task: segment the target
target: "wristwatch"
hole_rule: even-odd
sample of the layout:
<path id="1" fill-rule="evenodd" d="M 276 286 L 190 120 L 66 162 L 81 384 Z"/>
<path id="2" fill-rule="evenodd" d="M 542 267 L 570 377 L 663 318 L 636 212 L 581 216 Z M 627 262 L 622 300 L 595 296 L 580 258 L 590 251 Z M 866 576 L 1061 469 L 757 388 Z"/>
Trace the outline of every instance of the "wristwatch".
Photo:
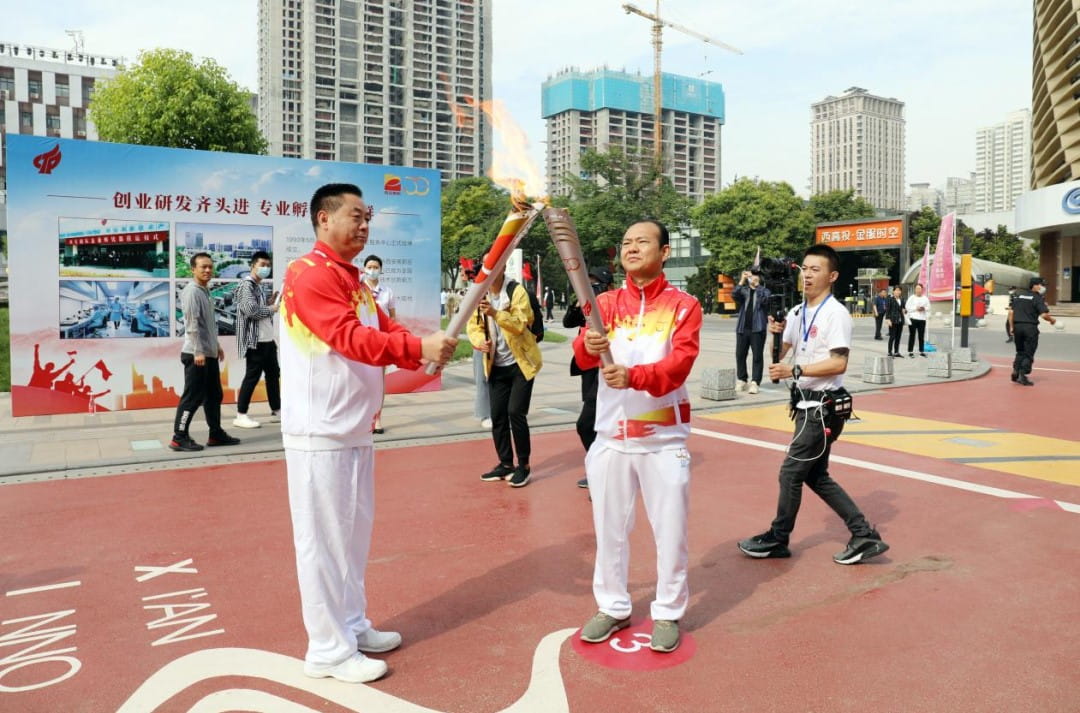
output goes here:
<path id="1" fill-rule="evenodd" d="M 801 378 L 802 373 L 802 369 L 800 365 L 795 365 L 792 370 L 792 378 L 796 381 Z"/>

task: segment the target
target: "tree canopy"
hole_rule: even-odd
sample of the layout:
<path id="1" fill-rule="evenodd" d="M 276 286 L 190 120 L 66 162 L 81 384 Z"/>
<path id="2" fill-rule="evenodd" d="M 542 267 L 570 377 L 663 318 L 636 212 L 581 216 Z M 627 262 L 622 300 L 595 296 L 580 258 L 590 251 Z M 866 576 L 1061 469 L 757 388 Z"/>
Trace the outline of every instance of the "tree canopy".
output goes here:
<path id="1" fill-rule="evenodd" d="M 208 57 L 197 63 L 189 52 L 171 49 L 157 49 L 140 53 L 135 64 L 122 70 L 115 77 L 98 82 L 89 109 L 90 117 L 96 126 L 101 139 L 105 141 L 193 149 L 260 154 L 265 153 L 268 144 L 258 128 L 256 118 L 250 107 L 247 93 L 230 79 L 225 69 Z"/>

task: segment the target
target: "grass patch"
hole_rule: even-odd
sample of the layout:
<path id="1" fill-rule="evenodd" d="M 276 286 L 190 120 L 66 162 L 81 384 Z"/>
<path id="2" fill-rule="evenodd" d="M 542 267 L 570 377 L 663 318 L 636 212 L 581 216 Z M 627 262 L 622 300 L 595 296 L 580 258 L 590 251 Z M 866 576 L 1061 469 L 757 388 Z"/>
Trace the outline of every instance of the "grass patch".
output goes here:
<path id="1" fill-rule="evenodd" d="M 10 345 L 9 322 L 9 309 L 6 305 L 0 308 L 0 392 L 10 392 Z"/>

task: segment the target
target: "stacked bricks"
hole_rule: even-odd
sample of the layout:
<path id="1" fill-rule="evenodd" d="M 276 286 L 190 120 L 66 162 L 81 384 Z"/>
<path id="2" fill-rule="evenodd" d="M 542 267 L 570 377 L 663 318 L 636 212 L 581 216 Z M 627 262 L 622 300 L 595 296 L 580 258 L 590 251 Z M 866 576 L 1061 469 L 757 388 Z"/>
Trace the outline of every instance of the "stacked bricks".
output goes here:
<path id="1" fill-rule="evenodd" d="M 735 399 L 735 369 L 710 368 L 703 369 L 702 376 L 701 398 L 720 401 Z"/>
<path id="2" fill-rule="evenodd" d="M 864 359 L 864 364 L 861 378 L 865 383 L 880 384 L 890 384 L 894 382 L 894 377 L 893 362 L 892 358 L 884 356 L 868 355 Z"/>

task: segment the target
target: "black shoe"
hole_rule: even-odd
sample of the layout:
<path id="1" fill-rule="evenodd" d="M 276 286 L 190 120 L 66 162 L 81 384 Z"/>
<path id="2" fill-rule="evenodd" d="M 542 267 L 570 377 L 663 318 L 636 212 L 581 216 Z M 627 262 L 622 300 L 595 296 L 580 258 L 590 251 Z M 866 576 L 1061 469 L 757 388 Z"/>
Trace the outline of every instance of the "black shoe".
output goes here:
<path id="1" fill-rule="evenodd" d="M 588 484 L 588 480 L 587 478 L 583 478 L 577 481 L 577 487 L 586 489 L 589 487 Z"/>
<path id="2" fill-rule="evenodd" d="M 914 353 L 913 351 L 909 351 L 908 356 L 908 358 L 914 358 Z"/>
<path id="3" fill-rule="evenodd" d="M 927 358 L 927 354 L 924 352 L 920 352 L 920 356 L 924 358 Z"/>
<path id="4" fill-rule="evenodd" d="M 874 339 L 877 340 L 883 340 L 883 337 L 879 336 L 875 336 Z"/>
<path id="5" fill-rule="evenodd" d="M 1010 336 L 1010 337 L 1007 338 L 1006 343 L 1010 343 L 1014 342 L 1014 338 Z"/>
<path id="6" fill-rule="evenodd" d="M 509 479 L 509 483 L 510 487 L 518 488 L 526 486 L 530 480 L 531 470 L 528 465 L 520 465 L 513 471 L 513 475 Z"/>
<path id="7" fill-rule="evenodd" d="M 1025 386 L 1033 386 L 1034 382 L 1029 379 L 1026 374 L 1021 374 L 1018 379 L 1018 383 Z"/>
<path id="8" fill-rule="evenodd" d="M 209 447 L 228 446 L 240 444 L 240 439 L 232 437 L 223 431 L 215 435 L 210 435 L 206 444 Z"/>
<path id="9" fill-rule="evenodd" d="M 377 428 L 373 428 L 372 433 L 378 435 L 383 434 L 385 433 L 385 429 L 381 427 Z"/>
<path id="10" fill-rule="evenodd" d="M 1018 383 L 1019 381 L 1019 372 L 1015 370 L 1011 372 L 1011 381 L 1014 382 Z"/>
<path id="11" fill-rule="evenodd" d="M 892 355 L 895 358 L 900 358 L 900 359 L 904 358 L 900 353 L 896 353 Z"/>
<path id="12" fill-rule="evenodd" d="M 887 551 L 889 547 L 881 538 L 876 530 L 872 530 L 867 536 L 853 536 L 843 551 L 834 555 L 834 561 L 839 564 L 849 565 L 858 563 L 879 555 Z"/>
<path id="13" fill-rule="evenodd" d="M 776 540 L 771 530 L 759 535 L 738 542 L 738 547 L 745 555 L 755 558 L 787 558 L 792 555 L 787 545 Z"/>
<path id="14" fill-rule="evenodd" d="M 481 480 L 486 481 L 498 481 L 506 478 L 514 473 L 514 467 L 499 463 L 494 469 L 481 475 Z"/>
<path id="15" fill-rule="evenodd" d="M 174 436 L 169 445 L 169 448 L 175 451 L 192 452 L 203 450 L 203 446 L 195 442 L 188 436 Z"/>

